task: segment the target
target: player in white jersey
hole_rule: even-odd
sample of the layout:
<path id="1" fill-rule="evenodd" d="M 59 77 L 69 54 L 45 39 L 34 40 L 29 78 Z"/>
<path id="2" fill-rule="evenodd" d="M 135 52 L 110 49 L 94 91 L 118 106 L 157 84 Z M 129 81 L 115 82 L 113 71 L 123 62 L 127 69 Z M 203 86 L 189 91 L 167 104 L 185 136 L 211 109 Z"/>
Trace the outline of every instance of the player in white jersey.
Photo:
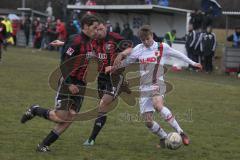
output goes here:
<path id="1" fill-rule="evenodd" d="M 183 131 L 169 109 L 163 104 L 163 99 L 166 89 L 163 76 L 164 72 L 163 66 L 165 62 L 167 57 L 174 57 L 179 59 L 198 68 L 202 69 L 201 64 L 194 62 L 182 53 L 172 48 L 167 44 L 163 43 L 158 43 L 153 40 L 153 34 L 149 26 L 143 26 L 139 31 L 139 36 L 142 42 L 134 48 L 131 54 L 124 60 L 120 62 L 116 62 L 114 66 L 106 67 L 106 72 L 114 72 L 117 68 L 125 67 L 130 64 L 138 62 L 140 67 L 140 87 L 139 87 L 141 95 L 139 102 L 140 106 L 140 111 L 144 118 L 146 126 L 148 127 L 150 131 L 156 134 L 160 137 L 160 146 L 165 148 L 165 140 L 167 133 L 162 129 L 158 123 L 153 120 L 153 112 L 155 111 L 159 112 L 160 116 L 170 124 L 181 136 L 184 144 L 187 145 L 189 144 L 189 139 L 187 135 Z"/>

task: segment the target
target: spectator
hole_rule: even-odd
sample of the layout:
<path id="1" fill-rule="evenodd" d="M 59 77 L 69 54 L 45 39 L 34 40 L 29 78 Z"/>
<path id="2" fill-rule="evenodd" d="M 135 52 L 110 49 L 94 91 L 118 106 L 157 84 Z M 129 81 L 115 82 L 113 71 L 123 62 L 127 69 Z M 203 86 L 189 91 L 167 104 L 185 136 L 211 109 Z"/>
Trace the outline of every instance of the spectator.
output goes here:
<path id="1" fill-rule="evenodd" d="M 194 45 L 193 58 L 194 61 L 199 63 L 203 63 L 203 58 L 200 45 L 202 40 L 203 34 L 201 31 L 201 29 L 197 29 L 199 30 L 195 30 L 196 34 Z"/>
<path id="2" fill-rule="evenodd" d="M 113 31 L 120 34 L 121 33 L 121 29 L 119 24 L 118 21 L 115 25 L 115 27 Z"/>
<path id="3" fill-rule="evenodd" d="M 76 0 L 75 2 L 75 6 L 81 6 L 82 4 L 80 0 Z M 79 10 L 74 10 L 75 13 L 80 14 L 82 12 Z"/>
<path id="4" fill-rule="evenodd" d="M 80 33 L 81 31 L 81 27 L 79 21 L 76 19 L 74 19 L 73 22 L 73 24 L 77 30 L 77 33 Z"/>
<path id="5" fill-rule="evenodd" d="M 193 25 L 191 23 L 189 26 L 188 33 L 186 37 L 186 43 L 185 45 L 188 56 L 191 60 L 194 60 L 193 55 L 194 57 L 194 44 L 196 40 L 196 33 L 193 29 Z M 194 68 L 193 66 L 189 66 L 190 71 L 191 69 L 195 69 Z"/>
<path id="6" fill-rule="evenodd" d="M 165 6 L 169 6 L 169 1 L 167 0 L 158 0 L 158 5 Z"/>
<path id="7" fill-rule="evenodd" d="M 176 30 L 174 29 L 172 30 L 170 31 L 172 32 L 167 32 L 164 37 L 164 42 L 166 43 L 170 46 L 172 46 L 172 45 L 176 38 Z"/>
<path id="8" fill-rule="evenodd" d="M 40 49 L 41 48 L 42 36 L 43 36 L 42 33 L 43 29 L 43 25 L 42 25 L 39 20 L 40 19 L 36 20 L 34 25 L 35 27 L 35 29 L 34 34 L 35 32 L 34 39 L 34 48 Z"/>
<path id="9" fill-rule="evenodd" d="M 67 33 L 66 28 L 63 22 L 59 19 L 57 19 L 56 25 L 56 29 L 58 36 L 58 40 L 64 41 L 65 42 L 67 37 Z"/>
<path id="10" fill-rule="evenodd" d="M 67 38 L 67 31 L 65 26 L 63 22 L 62 23 L 60 19 L 57 19 L 56 29 L 58 36 L 58 38 L 57 39 L 61 41 L 65 42 Z M 60 47 L 59 50 L 61 54 L 63 47 Z"/>
<path id="11" fill-rule="evenodd" d="M 216 48 L 216 36 L 213 32 L 212 34 L 212 27 L 208 26 L 210 27 L 207 27 L 207 32 L 202 34 L 202 39 L 200 45 L 201 51 L 203 54 L 203 62 L 204 68 L 207 73 L 211 73 L 213 70 L 213 66 L 212 61 Z"/>
<path id="12" fill-rule="evenodd" d="M 58 35 L 56 27 L 56 23 L 52 20 L 50 24 L 49 23 L 49 27 L 47 33 L 49 36 L 49 42 L 51 42 L 57 39 L 58 37 Z M 52 46 L 48 46 L 49 51 L 50 50 L 54 50 L 56 48 Z"/>
<path id="13" fill-rule="evenodd" d="M 96 2 L 93 0 L 87 0 L 87 1 L 85 5 L 92 6 L 96 5 Z M 89 11 L 86 13 L 91 14 L 95 14 L 97 12 L 93 11 Z"/>
<path id="14" fill-rule="evenodd" d="M 200 29 L 201 28 L 202 28 L 203 19 L 203 15 L 201 10 L 195 10 L 191 15 L 190 24 L 194 25 L 193 26 L 193 29 L 196 30 Z"/>
<path id="15" fill-rule="evenodd" d="M 124 23 L 124 28 L 121 34 L 126 40 L 132 40 L 133 36 L 133 31 L 130 27 L 128 23 L 126 23 L 125 25 Z"/>
<path id="16" fill-rule="evenodd" d="M 23 24 L 23 28 L 25 36 L 26 42 L 26 48 L 29 44 L 30 31 L 31 25 L 31 21 L 29 17 L 26 17 L 24 20 Z"/>
<path id="17" fill-rule="evenodd" d="M 152 4 L 152 0 L 145 0 L 145 2 L 146 4 L 151 5 Z"/>
<path id="18" fill-rule="evenodd" d="M 111 23 L 108 19 L 106 23 L 107 29 L 108 32 L 113 32 L 113 28 Z"/>
<path id="19" fill-rule="evenodd" d="M 5 40 L 6 36 L 6 28 L 5 24 L 2 23 L 3 18 L 1 16 L 0 19 L 0 63 L 2 59 L 2 45 Z"/>
<path id="20" fill-rule="evenodd" d="M 20 29 L 20 27 L 19 20 L 14 19 L 13 21 L 12 19 L 12 26 L 13 30 L 12 35 L 14 42 L 15 47 L 17 43 L 17 34 Z"/>
<path id="21" fill-rule="evenodd" d="M 213 16 L 214 18 L 213 13 L 213 9 L 211 6 L 206 13 L 205 11 L 203 18 L 202 27 L 203 31 L 206 31 L 207 28 L 212 26 L 213 22 Z"/>
<path id="22" fill-rule="evenodd" d="M 71 20 L 67 23 L 66 29 L 67 31 L 67 40 L 69 36 L 73 35 L 78 33 L 78 30 L 75 26 L 73 22 L 75 21 Z"/>
<path id="23" fill-rule="evenodd" d="M 3 45 L 4 49 L 6 50 L 9 43 L 12 43 L 13 45 L 13 40 L 12 36 L 13 30 L 11 21 L 6 17 L 3 18 L 5 19 L 1 22 L 5 25 L 6 29 L 6 40 L 4 44 Z"/>
<path id="24" fill-rule="evenodd" d="M 233 42 L 233 47 L 237 48 L 240 47 L 240 27 L 236 27 L 235 30 L 235 32 L 227 38 L 227 40 Z"/>
<path id="25" fill-rule="evenodd" d="M 50 37 L 49 32 L 50 26 L 52 22 L 52 18 L 50 17 L 48 17 L 46 22 L 42 27 L 42 38 L 41 47 L 42 49 L 46 49 L 47 48 L 49 43 L 50 43 L 50 39 L 49 35 Z"/>

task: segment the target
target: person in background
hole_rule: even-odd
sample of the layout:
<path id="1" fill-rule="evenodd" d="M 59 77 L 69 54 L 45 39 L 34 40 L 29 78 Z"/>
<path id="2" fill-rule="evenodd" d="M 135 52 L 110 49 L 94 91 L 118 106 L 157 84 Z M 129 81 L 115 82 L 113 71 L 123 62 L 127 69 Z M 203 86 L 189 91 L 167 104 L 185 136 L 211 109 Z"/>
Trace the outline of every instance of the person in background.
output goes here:
<path id="1" fill-rule="evenodd" d="M 67 38 L 67 31 L 64 23 L 59 19 L 57 19 L 56 26 L 56 31 L 58 35 L 58 38 L 57 39 L 61 41 L 64 41 L 65 42 Z M 59 51 L 61 52 L 63 48 L 64 47 L 60 47 Z"/>
<path id="2" fill-rule="evenodd" d="M 172 45 L 176 38 L 176 30 L 174 29 L 172 30 L 170 31 L 172 32 L 167 32 L 164 37 L 164 42 L 167 43 L 171 48 L 172 46 Z"/>
<path id="3" fill-rule="evenodd" d="M 217 41 L 216 40 L 216 36 L 212 31 L 212 27 L 208 26 L 210 27 L 207 27 L 207 31 L 206 32 L 202 34 L 202 39 L 200 45 L 201 51 L 203 54 L 203 66 L 205 67 L 203 67 L 206 72 L 207 73 L 211 73 L 213 70 L 213 66 L 212 62 L 213 58 L 216 48 Z"/>
<path id="4" fill-rule="evenodd" d="M 50 44 L 50 40 L 49 36 L 48 31 L 52 22 L 52 21 L 51 17 L 48 17 L 46 23 L 42 25 L 43 29 L 42 27 L 42 36 L 43 34 L 41 44 L 41 49 L 47 49 L 49 42 Z"/>
<path id="5" fill-rule="evenodd" d="M 203 55 L 201 51 L 201 44 L 200 46 L 202 39 L 203 35 L 203 31 L 202 33 L 201 28 L 197 29 L 199 30 L 195 30 L 196 35 L 194 44 L 194 48 L 193 57 L 192 56 L 193 60 L 193 61 L 203 64 Z M 197 69 L 196 71 L 198 71 Z"/>
<path id="6" fill-rule="evenodd" d="M 35 33 L 34 38 L 34 48 L 39 49 L 41 48 L 42 36 L 43 26 L 39 20 L 36 20 L 34 26 L 36 27 L 34 33 Z"/>
<path id="7" fill-rule="evenodd" d="M 67 38 L 68 40 L 69 36 L 76 34 L 78 34 L 78 31 L 73 22 L 73 20 L 71 20 L 67 23 L 66 28 L 67 34 Z"/>
<path id="8" fill-rule="evenodd" d="M 240 47 L 240 26 L 235 28 L 235 32 L 227 38 L 227 40 L 233 42 L 233 47 L 238 48 Z"/>
<path id="9" fill-rule="evenodd" d="M 169 6 L 169 1 L 167 0 L 158 0 L 158 5 L 163 6 Z"/>
<path id="10" fill-rule="evenodd" d="M 195 9 L 193 13 L 191 13 L 191 18 L 189 23 L 193 25 L 193 29 L 196 30 L 198 30 L 202 28 L 203 20 L 203 14 L 201 10 L 199 10 Z"/>
<path id="11" fill-rule="evenodd" d="M 7 47 L 9 42 L 8 41 L 12 39 L 12 36 L 13 30 L 11 21 L 7 18 L 9 17 L 4 17 L 4 20 L 1 22 L 5 25 L 6 29 L 6 40 L 4 44 L 3 43 L 3 47 L 6 51 L 7 49 Z"/>
<path id="12" fill-rule="evenodd" d="M 130 27 L 129 23 L 125 23 L 127 24 L 124 24 L 124 28 L 121 34 L 121 36 L 122 36 L 127 40 L 132 40 L 133 36 L 133 31 Z"/>
<path id="13" fill-rule="evenodd" d="M 111 23 L 109 19 L 106 24 L 107 28 L 108 33 L 109 32 L 113 32 L 113 28 Z"/>
<path id="14" fill-rule="evenodd" d="M 193 29 L 193 25 L 191 24 L 189 24 L 188 34 L 186 36 L 186 40 L 185 47 L 189 58 L 194 61 L 194 57 L 193 59 L 194 53 L 194 43 L 196 40 L 196 33 Z M 190 65 L 189 64 L 189 68 L 191 71 L 194 67 Z"/>
<path id="15" fill-rule="evenodd" d="M 146 4 L 151 5 L 152 4 L 152 0 L 145 0 L 145 2 Z"/>
<path id="16" fill-rule="evenodd" d="M 12 20 L 12 26 L 13 30 L 12 35 L 14 42 L 15 47 L 17 43 L 17 34 L 20 29 L 20 27 L 19 20 Z"/>
<path id="17" fill-rule="evenodd" d="M 81 26 L 78 20 L 77 19 L 73 19 L 73 24 L 75 27 L 77 31 L 77 33 L 81 33 Z"/>
<path id="18" fill-rule="evenodd" d="M 95 1 L 93 0 L 87 0 L 86 4 L 84 5 L 91 6 L 97 5 Z M 94 11 L 88 11 L 87 14 L 96 14 L 96 12 Z"/>
<path id="19" fill-rule="evenodd" d="M 121 33 L 121 29 L 119 23 L 117 21 L 113 30 L 114 32 L 120 34 Z"/>
<path id="20" fill-rule="evenodd" d="M 0 63 L 2 60 L 2 44 L 4 43 L 6 35 L 6 28 L 5 23 L 4 25 L 1 21 L 4 19 L 1 17 L 0 18 Z"/>
<path id="21" fill-rule="evenodd" d="M 26 17 L 25 18 L 23 22 L 23 28 L 25 36 L 26 43 L 26 47 L 28 47 L 29 43 L 30 34 L 31 22 L 31 21 L 29 17 L 30 16 Z"/>
<path id="22" fill-rule="evenodd" d="M 57 19 L 56 24 L 56 30 L 58 34 L 58 39 L 62 41 L 66 41 L 67 35 L 67 33 L 65 25 L 60 19 Z"/>

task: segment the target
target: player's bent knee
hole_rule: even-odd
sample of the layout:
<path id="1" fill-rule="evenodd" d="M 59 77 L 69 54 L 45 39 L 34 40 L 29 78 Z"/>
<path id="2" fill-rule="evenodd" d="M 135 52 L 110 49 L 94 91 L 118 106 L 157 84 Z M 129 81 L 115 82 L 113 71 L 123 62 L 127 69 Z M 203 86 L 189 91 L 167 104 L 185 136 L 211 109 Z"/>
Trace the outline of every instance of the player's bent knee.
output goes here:
<path id="1" fill-rule="evenodd" d="M 157 112 L 161 112 L 161 111 L 163 107 L 163 105 L 159 104 L 154 106 L 156 107 L 155 108 Z"/>

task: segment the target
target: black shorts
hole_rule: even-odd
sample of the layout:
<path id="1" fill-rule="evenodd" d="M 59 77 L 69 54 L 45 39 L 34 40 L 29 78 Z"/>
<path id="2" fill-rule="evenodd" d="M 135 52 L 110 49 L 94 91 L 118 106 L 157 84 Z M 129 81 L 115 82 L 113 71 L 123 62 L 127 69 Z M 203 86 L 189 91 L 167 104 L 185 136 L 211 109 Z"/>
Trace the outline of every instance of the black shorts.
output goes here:
<path id="1" fill-rule="evenodd" d="M 110 76 L 109 74 L 101 73 L 100 73 L 98 77 L 98 92 L 100 100 L 102 98 L 104 94 L 107 94 L 113 96 L 115 99 L 120 93 L 120 89 L 122 85 L 124 80 L 124 76 L 122 74 L 118 74 L 118 75 L 113 74 Z"/>
<path id="2" fill-rule="evenodd" d="M 69 110 L 71 109 L 77 111 L 75 112 L 79 112 L 83 102 L 84 98 L 85 90 L 86 90 L 86 86 L 85 82 L 81 81 L 77 84 L 76 85 L 78 86 L 79 90 L 79 94 L 77 95 L 72 95 L 68 88 L 70 86 L 64 83 L 62 77 L 59 81 L 59 85 L 56 97 L 55 105 L 55 109 L 60 110 Z"/>

